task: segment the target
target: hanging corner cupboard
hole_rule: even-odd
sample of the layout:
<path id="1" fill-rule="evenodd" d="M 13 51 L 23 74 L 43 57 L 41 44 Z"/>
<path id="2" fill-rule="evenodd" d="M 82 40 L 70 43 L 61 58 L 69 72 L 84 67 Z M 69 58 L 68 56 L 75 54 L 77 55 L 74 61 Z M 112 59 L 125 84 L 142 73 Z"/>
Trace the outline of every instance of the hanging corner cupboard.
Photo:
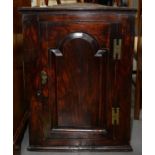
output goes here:
<path id="1" fill-rule="evenodd" d="M 35 7 L 23 7 L 18 10 L 22 13 L 22 21 L 24 45 L 23 54 L 24 60 L 25 90 L 26 102 L 30 103 L 29 138 L 29 150 L 48 150 L 61 151 L 78 150 L 101 151 L 131 151 L 130 140 L 131 127 L 130 122 L 131 96 L 131 83 L 134 37 L 134 23 L 136 10 L 130 8 L 120 7 L 110 7 L 94 4 L 78 4 L 74 5 L 70 4 L 43 8 Z"/>

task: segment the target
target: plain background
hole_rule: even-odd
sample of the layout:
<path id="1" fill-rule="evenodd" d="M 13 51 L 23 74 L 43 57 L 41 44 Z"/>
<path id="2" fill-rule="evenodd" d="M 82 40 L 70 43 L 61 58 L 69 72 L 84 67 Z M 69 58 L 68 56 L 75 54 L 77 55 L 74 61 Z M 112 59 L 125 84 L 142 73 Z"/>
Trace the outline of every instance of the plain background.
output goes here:
<path id="1" fill-rule="evenodd" d="M 1 0 L 0 3 L 0 155 L 13 155 L 13 65 L 13 8 L 13 0 Z M 151 0 L 142 0 L 143 8 L 143 34 L 142 32 L 143 38 L 143 76 L 142 74 L 143 82 L 143 86 L 142 84 L 143 90 L 142 96 L 143 104 L 143 155 L 150 155 L 155 154 L 155 142 L 154 144 L 155 138 L 155 119 L 154 121 L 155 115 L 155 1 Z"/>

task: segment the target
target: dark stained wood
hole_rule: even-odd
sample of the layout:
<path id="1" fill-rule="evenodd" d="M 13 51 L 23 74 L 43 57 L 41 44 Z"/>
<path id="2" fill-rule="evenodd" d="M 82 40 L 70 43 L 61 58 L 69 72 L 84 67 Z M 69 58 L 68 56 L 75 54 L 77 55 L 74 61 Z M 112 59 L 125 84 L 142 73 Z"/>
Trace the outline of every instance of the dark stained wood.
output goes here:
<path id="1" fill-rule="evenodd" d="M 21 155 L 21 148 L 13 148 L 13 155 Z"/>
<path id="2" fill-rule="evenodd" d="M 138 13 L 137 22 L 138 36 L 137 51 L 137 55 L 136 53 L 137 57 L 137 68 L 136 81 L 136 85 L 135 100 L 134 113 L 134 117 L 135 119 L 139 119 L 140 115 L 140 113 L 142 106 L 142 0 L 139 0 L 138 3 Z"/>
<path id="3" fill-rule="evenodd" d="M 20 148 L 21 142 L 25 129 L 27 125 L 28 117 L 29 113 L 28 110 L 28 106 L 24 101 L 24 83 L 23 60 L 22 52 L 23 48 L 22 44 L 23 44 L 22 25 L 22 20 L 21 22 L 22 16 L 18 11 L 18 7 L 26 6 L 30 6 L 30 1 L 28 0 L 14 0 L 13 3 L 13 142 L 14 148 L 13 146 L 14 151 L 14 155 L 19 154 L 20 154 Z"/>
<path id="4" fill-rule="evenodd" d="M 93 147 L 89 146 L 81 147 L 76 147 L 72 146 L 66 147 L 34 147 L 32 146 L 28 147 L 28 150 L 33 151 L 52 151 L 57 152 L 55 151 L 62 152 L 86 152 L 84 151 L 88 152 L 89 149 L 89 152 L 127 152 L 132 151 L 132 150 L 131 146 L 127 145 L 123 145 L 121 146 L 107 146 Z"/>
<path id="5" fill-rule="evenodd" d="M 57 4 L 61 4 L 61 0 L 56 0 L 57 2 Z"/>
<path id="6" fill-rule="evenodd" d="M 30 150 L 66 150 L 70 149 L 77 150 L 126 151 L 132 150 L 129 143 L 130 139 L 130 111 L 131 83 L 134 31 L 134 20 L 135 10 L 124 8 L 117 8 L 90 5 L 86 4 L 81 7 L 81 5 L 77 5 L 71 8 L 69 4 L 56 7 L 44 8 L 20 8 L 23 15 L 23 19 L 24 49 L 24 54 L 26 85 L 26 99 L 30 104 Z M 113 40 L 122 38 L 122 51 L 120 60 L 113 59 Z M 112 107 L 120 107 L 119 125 L 112 124 Z"/>

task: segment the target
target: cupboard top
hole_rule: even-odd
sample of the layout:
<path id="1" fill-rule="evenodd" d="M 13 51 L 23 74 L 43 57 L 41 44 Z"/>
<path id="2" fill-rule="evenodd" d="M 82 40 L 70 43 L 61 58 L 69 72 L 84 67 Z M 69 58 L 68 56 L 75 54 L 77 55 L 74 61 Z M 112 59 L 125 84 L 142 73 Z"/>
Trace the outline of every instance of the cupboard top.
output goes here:
<path id="1" fill-rule="evenodd" d="M 73 4 L 65 4 L 57 5 L 50 7 L 23 7 L 19 8 L 19 11 L 24 13 L 39 12 L 44 12 L 61 11 L 97 11 L 110 12 L 108 11 L 112 12 L 131 13 L 135 13 L 136 11 L 136 9 L 127 7 L 120 7 L 106 6 L 97 4 L 85 3 L 77 3 Z"/>

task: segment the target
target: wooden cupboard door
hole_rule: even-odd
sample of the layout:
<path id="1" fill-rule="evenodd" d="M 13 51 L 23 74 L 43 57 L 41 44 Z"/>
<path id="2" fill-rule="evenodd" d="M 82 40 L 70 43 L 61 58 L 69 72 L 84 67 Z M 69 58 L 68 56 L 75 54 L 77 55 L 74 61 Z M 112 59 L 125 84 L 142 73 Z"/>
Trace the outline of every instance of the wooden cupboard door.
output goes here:
<path id="1" fill-rule="evenodd" d="M 104 24 L 100 22 L 78 22 L 80 23 L 50 24 L 48 26 L 48 34 L 49 60 L 50 71 L 49 84 L 49 103 L 51 111 L 51 138 L 60 138 L 60 135 L 66 138 L 102 138 L 111 134 L 112 131 L 110 123 L 107 121 L 111 121 L 111 117 L 109 113 L 109 109 L 111 109 L 112 103 L 109 99 L 110 92 L 109 88 L 111 80 L 108 76 L 110 75 L 109 61 L 110 57 L 110 24 L 106 23 Z"/>
<path id="2" fill-rule="evenodd" d="M 113 63 L 114 65 L 112 46 L 112 39 L 114 35 L 115 29 L 108 23 L 98 21 L 94 22 L 89 22 L 54 23 L 40 23 L 40 38 L 41 40 L 39 56 L 37 63 L 36 87 L 40 87 L 37 98 L 32 98 L 31 111 L 30 136 L 30 145 L 60 146 L 73 146 L 77 145 L 84 146 L 88 145 L 95 146 L 114 144 L 118 143 L 113 141 L 116 137 L 117 128 L 114 128 L 112 124 L 112 107 L 115 100 L 114 77 L 116 78 Z M 40 80 L 40 72 L 47 81 L 44 84 L 44 79 Z"/>

